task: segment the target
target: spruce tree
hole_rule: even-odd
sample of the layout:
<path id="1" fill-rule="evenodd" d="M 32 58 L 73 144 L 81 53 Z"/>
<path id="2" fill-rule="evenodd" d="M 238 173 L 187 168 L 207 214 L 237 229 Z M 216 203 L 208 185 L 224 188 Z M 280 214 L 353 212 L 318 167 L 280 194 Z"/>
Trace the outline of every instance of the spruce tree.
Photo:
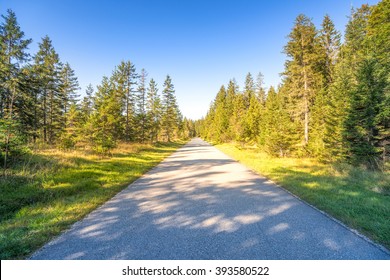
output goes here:
<path id="1" fill-rule="evenodd" d="M 346 28 L 344 39 L 345 43 L 341 46 L 337 62 L 334 68 L 334 74 L 328 90 L 328 107 L 324 135 L 324 144 L 327 157 L 331 160 L 343 160 L 349 156 L 349 141 L 345 136 L 347 135 L 346 128 L 346 122 L 349 112 L 351 112 L 351 99 L 354 91 L 356 91 L 357 83 L 356 77 L 357 77 L 358 66 L 363 60 L 366 47 L 364 43 L 367 33 L 368 17 L 370 13 L 370 8 L 366 5 L 362 5 L 362 7 L 356 10 L 352 9 L 350 18 Z"/>
<path id="2" fill-rule="evenodd" d="M 76 104 L 71 104 L 65 116 L 66 121 L 65 125 L 65 129 L 63 131 L 60 136 L 59 143 L 59 148 L 63 149 L 65 150 L 74 148 L 79 139 L 81 135 L 82 124 L 81 113 Z"/>
<path id="3" fill-rule="evenodd" d="M 30 39 L 24 39 L 25 36 L 18 23 L 15 13 L 11 10 L 7 10 L 7 16 L 1 15 L 4 22 L 0 24 L 0 69 L 1 73 L 0 78 L 1 85 L 0 90 L 0 118 L 13 118 L 14 102 L 18 93 L 18 86 L 20 82 L 20 72 L 23 65 L 29 58 L 27 51 L 28 47 L 32 40 Z"/>
<path id="4" fill-rule="evenodd" d="M 59 74 L 60 92 L 61 97 L 62 101 L 62 108 L 64 116 L 64 125 L 66 129 L 67 115 L 70 107 L 78 102 L 79 95 L 78 93 L 79 87 L 78 80 L 73 69 L 70 67 L 69 63 L 65 63 L 61 69 Z"/>
<path id="5" fill-rule="evenodd" d="M 161 100 L 158 94 L 158 90 L 156 82 L 152 78 L 149 83 L 149 86 L 147 90 L 147 100 L 146 105 L 147 119 L 149 124 L 147 125 L 149 132 L 148 134 L 151 141 L 154 142 L 158 140 L 158 136 L 161 128 Z"/>
<path id="6" fill-rule="evenodd" d="M 324 78 L 324 87 L 326 87 L 333 81 L 334 75 L 334 69 L 337 62 L 341 44 L 341 34 L 336 30 L 333 22 L 327 14 L 323 20 L 319 33 L 320 55 L 320 61 L 323 74 Z"/>
<path id="7" fill-rule="evenodd" d="M 226 137 L 225 141 L 231 141 L 235 139 L 236 137 L 236 132 L 235 130 L 237 118 L 237 114 L 235 111 L 235 103 L 239 103 L 236 101 L 236 96 L 239 92 L 239 89 L 235 79 L 233 79 L 229 81 L 227 88 L 226 99 L 225 104 L 225 108 L 227 116 L 229 116 L 229 122 L 228 129 L 226 133 Z"/>
<path id="8" fill-rule="evenodd" d="M 390 0 L 383 0 L 372 8 L 368 20 L 366 42 L 371 58 L 375 59 L 376 73 L 383 73 L 385 76 L 384 81 L 380 84 L 381 88 L 377 90 L 384 93 L 380 96 L 379 111 L 375 119 L 375 126 L 378 131 L 378 135 L 376 137 L 376 144 L 381 152 L 382 165 L 390 160 L 390 55 L 389 57 L 390 49 L 390 20 Z"/>
<path id="9" fill-rule="evenodd" d="M 123 105 L 121 110 L 125 116 L 124 131 L 124 140 L 128 141 L 132 141 L 136 138 L 135 131 L 135 126 L 136 98 L 136 87 L 138 83 L 138 75 L 136 72 L 135 66 L 132 62 L 128 61 L 122 61 L 119 66 L 117 66 L 113 73 L 112 78 L 117 94 L 122 98 L 122 103 Z"/>
<path id="10" fill-rule="evenodd" d="M 88 119 L 91 114 L 92 114 L 93 108 L 93 97 L 94 89 L 92 85 L 93 84 L 89 84 L 86 89 L 85 91 L 85 95 L 82 100 L 80 107 L 81 115 L 81 119 L 82 123 L 85 123 Z"/>
<path id="11" fill-rule="evenodd" d="M 248 101 L 247 108 L 245 115 L 243 119 L 244 125 L 244 137 L 247 142 L 250 141 L 257 143 L 260 138 L 260 131 L 261 115 L 263 111 L 265 99 L 264 89 L 262 87 L 262 75 L 260 72 L 258 78 L 258 83 L 256 86 L 252 77 L 249 72 L 247 76 L 244 89 L 244 95 Z"/>
<path id="12" fill-rule="evenodd" d="M 136 114 L 137 130 L 138 137 L 137 137 L 142 144 L 146 139 L 147 132 L 148 126 L 146 110 L 146 98 L 147 100 L 146 91 L 146 85 L 147 73 L 145 69 L 142 69 L 139 77 L 138 88 L 137 103 L 136 110 Z"/>
<path id="13" fill-rule="evenodd" d="M 287 155 L 291 152 L 292 146 L 294 143 L 294 133 L 292 133 L 294 127 L 289 116 L 288 112 L 285 107 L 284 97 L 281 93 L 277 93 L 273 87 L 270 87 L 267 95 L 266 104 L 264 115 L 263 128 L 265 132 L 264 135 L 265 140 L 264 145 L 267 152 L 273 155 L 282 157 Z"/>
<path id="14" fill-rule="evenodd" d="M 347 59 L 352 72 L 357 74 L 357 69 L 360 62 L 363 60 L 367 50 L 365 42 L 368 30 L 368 19 L 371 13 L 371 8 L 367 5 L 362 5 L 360 8 L 351 10 L 351 15 L 347 24 L 344 37 L 345 41 L 343 50 L 344 52 L 343 56 Z"/>
<path id="15" fill-rule="evenodd" d="M 265 105 L 266 97 L 266 92 L 263 86 L 264 82 L 264 77 L 262 73 L 260 71 L 257 76 L 256 81 L 255 88 L 258 101 L 259 99 L 260 104 L 264 106 Z"/>
<path id="16" fill-rule="evenodd" d="M 39 136 L 40 122 L 40 109 L 38 100 L 39 94 L 39 80 L 37 76 L 33 65 L 28 65 L 21 69 L 21 80 L 19 84 L 20 93 L 15 101 L 15 107 L 17 110 L 17 115 L 18 121 L 20 125 L 21 133 L 25 136 L 25 140 L 26 140 L 35 144 Z"/>
<path id="17" fill-rule="evenodd" d="M 230 115 L 228 114 L 226 101 L 227 93 L 225 87 L 222 85 L 214 101 L 213 108 L 214 113 L 208 116 L 212 121 L 210 120 L 212 127 L 210 127 L 210 133 L 213 133 L 213 136 L 209 137 L 215 142 L 219 143 L 227 141 L 228 136 L 227 134 L 229 125 L 229 121 Z"/>
<path id="18" fill-rule="evenodd" d="M 318 65 L 319 57 L 319 45 L 316 28 L 309 18 L 301 14 L 296 18 L 294 26 L 289 36 L 289 40 L 284 49 L 285 54 L 289 57 L 285 64 L 285 70 L 284 74 L 286 82 L 290 83 L 290 98 L 292 107 L 291 109 L 294 116 L 302 122 L 302 133 L 303 143 L 306 147 L 309 142 L 309 133 L 311 122 L 311 108 L 321 84 L 321 78 Z"/>
<path id="19" fill-rule="evenodd" d="M 310 150 L 315 156 L 323 158 L 329 157 L 329 153 L 325 145 L 326 140 L 324 136 L 327 129 L 330 130 L 333 123 L 329 119 L 331 118 L 332 110 L 330 103 L 334 92 L 329 89 L 334 80 L 335 74 L 335 69 L 339 54 L 340 46 L 340 33 L 336 30 L 332 21 L 328 15 L 326 15 L 323 20 L 319 34 L 319 41 L 320 49 L 318 65 L 319 65 L 321 74 L 321 84 L 313 103 L 312 112 L 312 130 L 311 134 L 312 138 L 310 142 Z"/>
<path id="20" fill-rule="evenodd" d="M 42 129 L 43 141 L 46 143 L 53 144 L 60 131 L 63 127 L 62 126 L 64 119 L 62 107 L 62 97 L 60 93 L 59 73 L 61 65 L 58 55 L 54 49 L 52 42 L 48 36 L 45 36 L 39 44 L 39 49 L 37 53 L 34 57 L 35 67 L 39 81 L 39 92 L 40 90 L 39 98 L 40 108 L 42 119 Z"/>
<path id="21" fill-rule="evenodd" d="M 245 113 L 246 115 L 245 102 L 244 96 L 242 93 L 238 92 L 234 97 L 233 104 L 233 113 L 230 119 L 230 123 L 229 127 L 231 131 L 232 139 L 241 143 L 242 145 L 245 141 Z"/>
<path id="22" fill-rule="evenodd" d="M 181 121 L 180 116 L 180 111 L 179 111 L 175 95 L 174 86 L 170 77 L 168 74 L 164 83 L 164 87 L 162 93 L 162 130 L 164 138 L 169 142 L 172 140 L 179 127 Z"/>
<path id="23" fill-rule="evenodd" d="M 263 146 L 265 142 L 265 132 L 263 128 L 264 126 L 263 121 L 263 117 L 265 109 L 266 97 L 266 91 L 264 87 L 264 76 L 260 71 L 257 76 L 255 85 L 256 91 L 256 99 L 258 100 L 258 104 L 254 101 L 251 109 L 249 110 L 253 112 L 251 118 L 253 119 L 252 124 L 252 135 L 256 137 L 252 140 L 255 140 L 261 146 Z"/>
<path id="24" fill-rule="evenodd" d="M 249 126 L 250 126 L 248 112 L 249 108 L 251 104 L 252 96 L 256 95 L 255 94 L 255 87 L 252 75 L 249 72 L 246 76 L 245 81 L 243 95 L 243 116 L 241 120 L 242 131 L 242 135 L 241 137 L 244 142 L 247 142 L 251 140 L 251 134 Z"/>
<path id="25" fill-rule="evenodd" d="M 103 77 L 102 83 L 98 86 L 94 102 L 94 110 L 85 126 L 85 136 L 88 140 L 94 150 L 100 153 L 107 153 L 117 145 L 118 140 L 122 138 L 124 129 L 123 125 L 126 116 L 122 116 L 122 97 L 116 90 L 114 83 L 108 77 Z"/>
<path id="26" fill-rule="evenodd" d="M 3 174 L 5 177 L 7 166 L 7 162 L 11 144 L 18 141 L 12 137 L 18 133 L 19 121 L 15 117 L 15 102 L 19 97 L 22 72 L 21 73 L 22 64 L 27 61 L 28 55 L 26 52 L 28 46 L 31 42 L 31 39 L 24 39 L 24 33 L 21 31 L 14 12 L 12 10 L 8 10 L 6 16 L 1 15 L 4 21 L 0 26 L 0 84 L 1 82 L 0 91 L 0 128 L 3 134 L 1 146 L 2 155 L 4 155 L 3 166 Z"/>
<path id="27" fill-rule="evenodd" d="M 381 165 L 380 161 L 381 151 L 378 144 L 378 138 L 379 132 L 376 123 L 381 108 L 380 106 L 385 94 L 384 90 L 386 81 L 386 77 L 384 72 L 378 70 L 377 60 L 373 59 L 367 59 L 362 61 L 356 78 L 358 82 L 356 88 L 352 93 L 351 104 L 345 124 L 346 128 L 345 133 L 345 137 L 348 141 L 348 155 L 354 164 L 363 163 L 372 168 L 377 168 Z"/>

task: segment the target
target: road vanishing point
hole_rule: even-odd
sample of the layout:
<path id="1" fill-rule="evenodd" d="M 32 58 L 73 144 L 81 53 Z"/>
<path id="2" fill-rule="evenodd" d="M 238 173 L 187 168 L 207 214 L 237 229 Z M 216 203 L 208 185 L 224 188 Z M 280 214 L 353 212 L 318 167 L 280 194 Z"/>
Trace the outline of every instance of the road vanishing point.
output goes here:
<path id="1" fill-rule="evenodd" d="M 143 176 L 61 235 L 32 255 L 31 259 L 91 259 L 163 260 L 178 259 L 190 260 L 237 259 L 264 259 L 273 260 L 290 259 L 294 260 L 309 259 L 390 259 L 389 252 L 297 198 L 267 179 L 255 173 L 200 139 L 193 139 Z"/>

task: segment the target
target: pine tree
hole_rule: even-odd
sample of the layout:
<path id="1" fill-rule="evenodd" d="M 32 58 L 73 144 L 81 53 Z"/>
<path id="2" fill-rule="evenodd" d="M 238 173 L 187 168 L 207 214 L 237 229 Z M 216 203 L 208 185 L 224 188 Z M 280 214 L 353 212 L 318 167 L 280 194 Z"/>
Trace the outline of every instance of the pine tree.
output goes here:
<path id="1" fill-rule="evenodd" d="M 378 90 L 384 94 L 380 96 L 379 111 L 375 119 L 375 124 L 378 134 L 376 137 L 377 146 L 381 152 L 381 156 L 382 164 L 390 160 L 390 55 L 389 57 L 390 49 L 390 20 L 390 0 L 383 0 L 372 8 L 368 20 L 366 42 L 370 55 L 376 60 L 376 73 L 382 73 L 386 76 L 381 84 L 382 87 Z"/>
<path id="2" fill-rule="evenodd" d="M 64 117 L 62 107 L 62 98 L 60 92 L 59 73 L 61 65 L 58 54 L 56 52 L 49 37 L 45 36 L 39 46 L 39 52 L 34 56 L 35 66 L 39 81 L 39 92 L 40 90 L 39 99 L 40 107 L 42 118 L 42 126 L 43 141 L 46 143 L 53 144 L 55 139 L 58 135 L 63 127 Z"/>
<path id="3" fill-rule="evenodd" d="M 97 87 L 97 91 L 94 102 L 94 110 L 85 126 L 85 135 L 94 150 L 100 153 L 107 153 L 116 146 L 118 140 L 122 137 L 124 128 L 123 125 L 126 116 L 122 116 L 122 106 L 123 96 L 118 93 L 113 82 L 106 77 L 103 77 L 102 83 Z"/>
<path id="4" fill-rule="evenodd" d="M 62 101 L 62 108 L 64 116 L 64 127 L 66 128 L 67 119 L 67 115 L 70 107 L 78 102 L 79 95 L 77 91 L 79 90 L 79 86 L 77 78 L 74 71 L 67 62 L 62 68 L 59 74 L 60 92 L 61 97 Z"/>
<path id="5" fill-rule="evenodd" d="M 235 111 L 235 105 L 236 95 L 238 94 L 239 90 L 238 86 L 235 80 L 233 79 L 229 81 L 227 88 L 225 104 L 226 115 L 229 117 L 229 123 L 228 128 L 226 133 L 226 137 L 225 141 L 231 141 L 235 139 L 236 137 L 236 133 L 235 129 L 236 125 L 236 120 L 237 114 Z"/>
<path id="6" fill-rule="evenodd" d="M 86 89 L 85 92 L 85 96 L 84 96 L 80 106 L 81 116 L 80 116 L 82 123 L 85 123 L 88 119 L 91 114 L 92 114 L 93 110 L 93 97 L 94 89 L 92 85 L 93 84 L 89 84 Z"/>
<path id="7" fill-rule="evenodd" d="M 259 72 L 256 79 L 256 84 L 255 84 L 257 99 L 259 100 L 260 104 L 264 106 L 265 105 L 266 97 L 266 92 L 263 86 L 264 82 L 264 77 L 262 73 L 260 72 Z"/>
<path id="8" fill-rule="evenodd" d="M 247 76 L 244 89 L 244 95 L 248 101 L 247 108 L 243 119 L 244 125 L 244 138 L 246 142 L 251 141 L 255 143 L 259 141 L 260 137 L 260 131 L 261 115 L 263 111 L 265 98 L 264 90 L 262 87 L 262 75 L 260 72 L 258 78 L 258 83 L 256 86 L 250 73 Z M 257 95 L 256 92 L 256 87 L 257 89 Z"/>
<path id="9" fill-rule="evenodd" d="M 323 73 L 324 79 L 324 87 L 328 86 L 333 80 L 334 76 L 334 69 L 337 62 L 341 44 L 340 41 L 341 37 L 340 33 L 336 30 L 333 22 L 327 14 L 323 20 L 319 34 L 319 41 L 321 53 L 321 65 Z"/>
<path id="10" fill-rule="evenodd" d="M 28 60 L 29 56 L 26 51 L 32 40 L 30 39 L 24 39 L 25 35 L 21 30 L 16 18 L 15 13 L 11 10 L 7 10 L 7 16 L 1 16 L 4 21 L 0 26 L 0 66 L 1 76 L 0 80 L 1 84 L 0 93 L 0 118 L 9 118 L 10 114 L 13 118 L 14 102 L 18 93 L 18 87 L 20 76 L 20 72 L 24 62 Z"/>
<path id="11" fill-rule="evenodd" d="M 135 100 L 136 88 L 138 76 L 136 72 L 135 66 L 132 62 L 128 61 L 122 61 L 119 66 L 116 67 L 112 76 L 112 79 L 115 86 L 115 91 L 121 96 L 123 105 L 121 110 L 122 110 L 125 117 L 124 130 L 124 140 L 131 141 L 135 139 L 135 120 L 136 102 Z"/>
<path id="12" fill-rule="evenodd" d="M 252 133 L 256 138 L 253 139 L 261 146 L 264 146 L 265 142 L 265 132 L 263 128 L 264 127 L 263 118 L 264 113 L 265 109 L 266 97 L 266 91 L 264 87 L 264 77 L 260 71 L 257 76 L 255 87 L 256 87 L 256 98 L 258 101 L 258 105 L 254 101 L 251 109 L 252 113 Z"/>
<path id="13" fill-rule="evenodd" d="M 245 109 L 248 110 L 250 105 L 250 101 L 253 95 L 254 97 L 255 93 L 255 86 L 253 78 L 251 74 L 252 73 L 248 73 L 245 78 L 244 93 L 243 91 L 244 99 Z"/>
<path id="14" fill-rule="evenodd" d="M 212 127 L 210 127 L 210 133 L 214 133 L 208 137 L 217 143 L 226 142 L 228 138 L 227 131 L 228 133 L 230 115 L 228 114 L 227 107 L 227 93 L 225 87 L 222 85 L 215 99 L 213 106 L 213 113 L 207 117 L 214 120 L 209 120 Z"/>
<path id="15" fill-rule="evenodd" d="M 283 50 L 289 58 L 285 64 L 285 72 L 283 73 L 285 77 L 285 82 L 290 83 L 291 104 L 294 117 L 302 121 L 303 143 L 306 147 L 309 142 L 309 130 L 311 119 L 311 108 L 321 83 L 321 78 L 318 65 L 319 57 L 319 45 L 316 28 L 309 18 L 303 15 L 299 15 L 296 19 L 294 26 L 289 36 L 289 41 Z"/>
<path id="16" fill-rule="evenodd" d="M 343 47 L 344 56 L 348 61 L 352 72 L 357 74 L 357 69 L 359 64 L 364 58 L 366 51 L 366 46 L 365 39 L 367 35 L 368 18 L 371 13 L 371 8 L 367 5 L 362 5 L 360 8 L 351 10 L 351 15 L 348 23 L 346 27 L 344 49 Z"/>
<path id="17" fill-rule="evenodd" d="M 181 121 L 180 116 L 180 111 L 179 111 L 175 95 L 175 91 L 170 76 L 168 75 L 164 83 L 164 88 L 162 92 L 162 129 L 164 138 L 169 142 L 171 141 L 178 129 Z"/>
<path id="18" fill-rule="evenodd" d="M 244 96 L 242 93 L 238 92 L 237 94 L 236 92 L 233 102 L 233 113 L 231 118 L 230 119 L 230 123 L 229 128 L 231 129 L 232 135 L 234 140 L 240 142 L 242 145 L 245 141 L 245 116 L 246 112 L 245 107 L 245 101 Z"/>
<path id="19" fill-rule="evenodd" d="M 248 112 L 249 108 L 251 104 L 252 96 L 256 95 L 255 94 L 255 86 L 252 75 L 249 72 L 246 76 L 245 81 L 243 95 L 243 115 L 242 117 L 240 126 L 242 127 L 242 132 L 241 139 L 245 142 L 247 142 L 251 140 L 251 134 L 249 126 L 250 126 Z"/>
<path id="20" fill-rule="evenodd" d="M 334 68 L 334 74 L 329 89 L 328 107 L 324 135 L 324 144 L 327 157 L 332 160 L 344 160 L 348 155 L 349 146 L 348 141 L 345 137 L 346 133 L 346 120 L 351 109 L 351 98 L 353 93 L 356 89 L 357 85 L 356 75 L 359 63 L 363 60 L 365 47 L 364 43 L 364 39 L 367 35 L 367 27 L 368 17 L 370 13 L 370 8 L 366 5 L 362 5 L 362 7 L 356 10 L 353 10 L 346 28 L 344 44 L 341 46 L 337 62 Z"/>
<path id="21" fill-rule="evenodd" d="M 1 84 L 0 91 L 0 108 L 1 130 L 4 131 L 4 141 L 1 146 L 2 154 L 4 153 L 3 170 L 3 176 L 6 176 L 7 162 L 11 144 L 15 142 L 12 138 L 17 132 L 18 122 L 15 118 L 15 102 L 20 92 L 21 76 L 22 72 L 21 71 L 22 64 L 27 61 L 28 57 L 26 50 L 32 39 L 24 39 L 24 34 L 20 29 L 14 12 L 10 10 L 7 11 L 7 16 L 2 16 L 5 22 L 0 25 L 0 68 L 1 76 L 0 80 Z"/>
<path id="22" fill-rule="evenodd" d="M 268 153 L 282 157 L 288 155 L 291 151 L 292 146 L 294 143 L 294 133 L 292 133 L 294 127 L 289 116 L 288 112 L 285 107 L 284 98 L 281 92 L 277 93 L 273 87 L 270 87 L 267 95 L 265 111 L 264 112 L 264 120 L 263 122 L 264 126 L 265 148 Z"/>
<path id="23" fill-rule="evenodd" d="M 247 141 L 251 141 L 255 143 L 258 143 L 260 139 L 261 120 L 264 109 L 260 102 L 256 97 L 255 95 L 252 95 L 250 101 L 250 105 L 247 112 L 245 117 L 246 127 L 246 137 Z"/>
<path id="24" fill-rule="evenodd" d="M 149 86 L 147 90 L 147 99 L 146 106 L 148 125 L 149 133 L 148 133 L 150 141 L 154 142 L 158 140 L 158 136 L 161 128 L 161 100 L 158 94 L 158 90 L 156 82 L 152 78 L 149 83 Z"/>
<path id="25" fill-rule="evenodd" d="M 21 69 L 21 80 L 19 84 L 19 93 L 15 101 L 15 108 L 17 109 L 18 119 L 20 126 L 21 131 L 20 132 L 24 135 L 26 140 L 30 142 L 35 143 L 39 137 L 39 133 L 40 125 L 39 123 L 41 119 L 40 110 L 38 99 L 39 95 L 39 80 L 37 76 L 33 65 L 28 65 Z"/>
<path id="26" fill-rule="evenodd" d="M 312 112 L 312 128 L 310 148 L 313 154 L 322 158 L 329 157 L 329 154 L 325 144 L 326 140 L 324 137 L 327 129 L 330 130 L 333 123 L 329 121 L 331 113 L 333 113 L 330 104 L 332 97 L 330 96 L 333 92 L 329 89 L 334 80 L 335 74 L 335 67 L 338 60 L 338 56 L 340 48 L 340 33 L 335 28 L 333 23 L 328 15 L 326 15 L 323 20 L 321 29 L 319 32 L 319 42 L 320 46 L 319 63 L 320 70 L 322 75 L 321 80 L 322 83 L 316 95 L 316 97 L 313 103 Z"/>
<path id="27" fill-rule="evenodd" d="M 390 141 L 390 103 L 389 86 L 390 70 L 388 53 L 390 49 L 390 44 L 387 39 L 390 33 L 388 28 L 390 25 L 388 20 L 390 1 L 382 1 L 372 8 L 365 5 L 353 12 L 351 19 L 347 27 L 346 38 L 347 51 L 350 56 L 349 63 L 354 74 L 349 86 L 350 90 L 350 104 L 344 124 L 344 139 L 347 149 L 347 156 L 353 163 L 358 164 L 362 163 L 371 168 L 380 168 L 388 160 Z"/>
<path id="28" fill-rule="evenodd" d="M 146 104 L 146 85 L 147 73 L 145 69 L 142 69 L 141 72 L 139 79 L 138 88 L 137 102 L 136 111 L 136 119 L 138 126 L 137 132 L 139 141 L 142 143 L 146 140 L 146 136 L 148 127 L 147 128 L 148 122 L 147 123 Z"/>
<path id="29" fill-rule="evenodd" d="M 195 121 L 194 121 L 190 119 L 184 118 L 183 121 L 183 128 L 181 134 L 182 134 L 181 137 L 183 139 L 188 140 L 195 137 L 196 135 L 195 125 Z"/>
<path id="30" fill-rule="evenodd" d="M 381 154 L 379 147 L 377 138 L 379 134 L 378 128 L 376 122 L 381 109 L 380 105 L 385 94 L 384 91 L 386 80 L 385 72 L 378 72 L 377 61 L 374 59 L 367 59 L 362 62 L 357 75 L 357 79 L 358 83 L 356 88 L 352 93 L 351 104 L 346 121 L 346 125 L 345 136 L 348 141 L 349 151 L 349 156 L 353 163 L 363 163 L 372 168 L 376 168 L 380 167 L 380 163 L 379 159 Z"/>
<path id="31" fill-rule="evenodd" d="M 59 148 L 63 149 L 65 150 L 74 148 L 81 134 L 81 130 L 80 132 L 82 126 L 81 121 L 81 113 L 78 108 L 76 104 L 71 104 L 68 111 L 67 112 L 65 117 L 66 117 L 65 129 L 63 131 L 60 136 L 59 143 Z"/>

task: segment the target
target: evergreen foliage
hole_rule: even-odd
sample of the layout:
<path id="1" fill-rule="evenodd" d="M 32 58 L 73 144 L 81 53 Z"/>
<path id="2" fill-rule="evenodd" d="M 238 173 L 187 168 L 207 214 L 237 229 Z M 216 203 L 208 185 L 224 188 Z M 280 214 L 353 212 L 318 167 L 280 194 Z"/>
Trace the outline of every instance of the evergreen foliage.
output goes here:
<path id="1" fill-rule="evenodd" d="M 230 80 L 226 91 L 223 85 L 213 101 L 205 118 L 196 122 L 195 127 L 198 134 L 207 139 L 217 143 L 234 141 L 243 144 L 255 145 L 273 155 L 312 156 L 327 161 L 348 161 L 357 165 L 363 164 L 369 168 L 383 168 L 390 159 L 390 61 L 389 57 L 390 47 L 390 0 L 384 0 L 373 6 L 363 5 L 357 9 L 352 9 L 342 45 L 340 35 L 329 16 L 325 15 L 321 26 L 318 30 L 306 15 L 298 15 L 290 33 L 284 51 L 287 56 L 282 82 L 276 91 L 272 86 L 267 95 L 262 87 L 262 77 L 260 73 L 254 86 L 252 74 L 247 74 L 242 93 L 234 80 Z"/>
<path id="2" fill-rule="evenodd" d="M 176 100 L 174 87 L 171 79 L 168 74 L 163 85 L 164 87 L 162 93 L 162 100 L 161 104 L 162 110 L 161 117 L 162 133 L 163 139 L 169 142 L 178 135 L 179 127 L 180 129 L 181 115 Z"/>
<path id="3" fill-rule="evenodd" d="M 156 82 L 151 78 L 147 92 L 146 110 L 148 126 L 147 124 L 148 133 L 147 133 L 149 141 L 155 142 L 158 140 L 158 136 L 160 132 L 161 128 L 161 109 L 162 111 L 161 99 L 158 94 L 158 90 Z"/>
<path id="4" fill-rule="evenodd" d="M 39 48 L 30 61 L 30 54 L 26 51 L 32 39 L 26 39 L 17 22 L 15 13 L 9 9 L 0 24 L 0 154 L 4 171 L 2 175 L 6 175 L 7 163 L 18 154 L 30 143 L 37 147 L 47 146 L 60 148 L 66 150 L 78 147 L 89 147 L 100 153 L 109 153 L 119 141 L 134 142 L 158 141 L 163 140 L 171 141 L 181 136 L 186 138 L 195 136 L 194 121 L 186 119 L 184 123 L 177 103 L 173 84 L 169 75 L 164 83 L 163 98 L 159 96 L 156 82 L 152 78 L 147 89 L 147 73 L 143 68 L 139 75 L 132 61 L 122 61 L 114 70 L 110 77 L 104 77 L 96 92 L 92 85 L 88 86 L 82 99 L 80 100 L 78 79 L 70 64 L 62 62 L 49 36 L 45 36 L 39 44 Z"/>
<path id="5" fill-rule="evenodd" d="M 24 39 L 24 34 L 20 29 L 14 11 L 8 10 L 6 16 L 2 16 L 4 22 L 0 24 L 0 112 L 0 126 L 2 138 L 2 142 L 0 145 L 1 157 L 3 157 L 3 174 L 5 177 L 7 166 L 8 158 L 10 151 L 15 150 L 21 138 L 17 136 L 21 133 L 19 129 L 21 111 L 22 107 L 21 101 L 22 97 L 21 94 L 23 78 L 23 65 L 28 59 L 28 55 L 26 51 L 32 39 Z"/>
<path id="6" fill-rule="evenodd" d="M 198 135 L 217 143 L 233 141 L 257 146 L 273 155 L 312 156 L 329 161 L 349 161 L 358 165 L 363 164 L 371 168 L 383 168 L 390 157 L 390 57 L 390 21 L 390 0 L 384 0 L 373 6 L 364 5 L 352 10 L 344 35 L 344 41 L 341 45 L 341 36 L 328 15 L 324 17 L 321 26 L 317 29 L 309 17 L 298 15 L 288 36 L 288 41 L 283 49 L 287 57 L 282 82 L 276 91 L 272 86 L 266 94 L 261 73 L 254 79 L 251 73 L 247 74 L 241 91 L 235 79 L 221 86 L 204 119 L 196 121 L 183 118 L 177 104 L 174 87 L 171 78 L 167 76 L 160 95 L 155 79 L 148 80 L 147 73 L 143 68 L 139 74 L 131 61 L 122 61 L 114 70 L 110 77 L 104 77 L 96 92 L 92 85 L 88 86 L 83 97 L 79 101 L 79 88 L 76 75 L 70 64 L 61 62 L 50 38 L 46 35 L 39 44 L 39 49 L 31 58 L 27 50 L 31 42 L 20 29 L 14 12 L 9 10 L 0 23 L 0 144 L 2 164 L 5 171 L 10 155 L 15 155 L 27 144 L 57 146 L 64 149 L 90 146 L 98 152 L 109 152 L 119 141 L 134 142 L 170 141 L 177 137 L 188 138 Z"/>

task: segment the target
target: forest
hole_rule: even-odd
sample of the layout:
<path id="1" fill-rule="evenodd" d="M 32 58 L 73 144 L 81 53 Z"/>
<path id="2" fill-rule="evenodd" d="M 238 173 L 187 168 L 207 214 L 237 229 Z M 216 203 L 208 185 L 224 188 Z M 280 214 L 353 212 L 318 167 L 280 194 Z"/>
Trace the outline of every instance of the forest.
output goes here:
<path id="1" fill-rule="evenodd" d="M 253 144 L 274 156 L 309 156 L 328 161 L 344 161 L 374 169 L 384 169 L 389 159 L 390 147 L 389 47 L 389 1 L 385 0 L 372 7 L 365 5 L 351 11 L 343 41 L 329 16 L 324 16 L 321 26 L 317 28 L 307 16 L 301 14 L 296 18 L 283 51 L 287 57 L 281 83 L 277 88 L 272 86 L 266 90 L 263 86 L 263 77 L 261 73 L 255 78 L 248 72 L 242 91 L 234 79 L 230 80 L 227 86 L 221 86 L 205 118 L 194 122 L 183 118 L 177 104 L 172 79 L 167 75 L 160 97 L 156 83 L 152 78 L 148 83 L 148 74 L 144 68 L 138 74 L 132 61 L 122 61 L 113 71 L 111 77 L 103 77 L 96 90 L 91 84 L 85 91 L 84 97 L 80 99 L 77 77 L 69 63 L 61 61 L 49 37 L 42 38 L 37 54 L 29 54 L 27 50 L 31 42 L 20 29 L 14 12 L 10 10 L 2 16 L 1 33 L 0 143 L 2 163 L 5 170 L 9 161 L 28 147 L 55 146 L 62 149 L 88 147 L 98 152 L 106 153 L 121 141 L 127 142 L 168 141 L 175 138 L 190 138 L 197 134 L 206 139 L 218 143 L 235 141 L 244 144 Z"/>
<path id="2" fill-rule="evenodd" d="M 137 72 L 134 64 L 130 61 L 122 61 L 113 71 L 111 77 L 103 77 L 100 85 L 95 89 L 91 84 L 86 88 L 84 98 L 80 99 L 78 80 L 76 75 L 69 63 L 61 61 L 49 37 L 45 36 L 39 44 L 39 50 L 35 55 L 27 52 L 32 40 L 27 38 L 18 24 L 16 16 L 12 10 L 8 10 L 7 14 L 2 16 L 0 31 L 1 44 L 0 55 L 1 84 L 0 91 L 0 147 L 3 170 L 2 176 L 6 175 L 7 165 L 30 149 L 46 147 L 56 147 L 63 150 L 86 148 L 104 154 L 116 147 L 118 142 L 135 143 L 166 141 L 194 136 L 193 122 L 182 117 L 176 99 L 174 86 L 171 77 L 167 75 L 160 95 L 157 83 L 152 77 L 148 82 L 148 75 L 145 69 Z"/>
<path id="3" fill-rule="evenodd" d="M 222 85 L 213 102 L 205 118 L 197 123 L 199 134 L 206 139 L 216 143 L 237 142 L 243 145 L 254 145 L 274 156 L 287 157 L 313 157 L 326 162 L 346 162 L 371 169 L 384 169 L 389 160 L 390 152 L 390 59 L 390 37 L 390 1 L 385 0 L 372 7 L 364 5 L 357 9 L 352 9 L 343 39 L 329 16 L 325 15 L 320 27 L 316 27 L 310 18 L 302 14 L 298 15 L 288 36 L 288 41 L 283 50 L 287 57 L 281 83 L 277 88 L 271 86 L 267 91 L 263 86 L 263 77 L 261 73 L 255 78 L 248 72 L 242 91 L 234 79 L 230 80 L 226 86 Z"/>
<path id="4" fill-rule="evenodd" d="M 198 121 L 184 117 L 178 105 L 173 79 L 168 74 L 163 85 L 158 85 L 145 69 L 138 70 L 131 60 L 122 60 L 112 71 L 111 75 L 102 77 L 100 84 L 81 89 L 75 71 L 68 62 L 61 60 L 49 36 L 42 37 L 36 53 L 29 53 L 32 42 L 19 25 L 16 14 L 10 9 L 0 20 L 0 259 L 25 258 L 142 176 L 193 137 L 201 137 L 229 156 L 276 183 L 305 201 L 389 248 L 390 168 L 390 0 L 383 0 L 374 6 L 364 5 L 352 10 L 343 36 L 336 28 L 330 17 L 325 14 L 321 26 L 315 26 L 311 18 L 302 14 L 297 16 L 288 35 L 283 51 L 286 57 L 281 83 L 265 89 L 263 73 L 245 75 L 245 83 L 241 88 L 234 78 L 221 86 L 204 117 Z"/>

